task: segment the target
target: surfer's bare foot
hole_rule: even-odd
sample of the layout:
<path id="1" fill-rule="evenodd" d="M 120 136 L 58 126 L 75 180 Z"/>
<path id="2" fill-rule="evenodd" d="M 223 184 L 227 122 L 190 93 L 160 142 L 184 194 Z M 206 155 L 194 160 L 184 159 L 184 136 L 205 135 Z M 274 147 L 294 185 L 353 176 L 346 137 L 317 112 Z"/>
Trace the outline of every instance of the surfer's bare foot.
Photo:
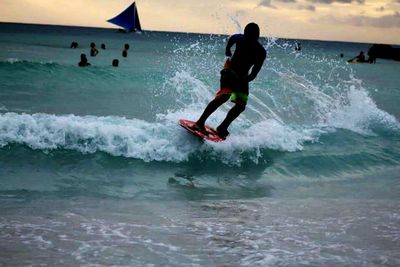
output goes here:
<path id="1" fill-rule="evenodd" d="M 216 131 L 220 137 L 225 138 L 230 134 L 227 130 L 228 129 L 224 129 L 219 127 L 218 127 L 217 126 Z"/>

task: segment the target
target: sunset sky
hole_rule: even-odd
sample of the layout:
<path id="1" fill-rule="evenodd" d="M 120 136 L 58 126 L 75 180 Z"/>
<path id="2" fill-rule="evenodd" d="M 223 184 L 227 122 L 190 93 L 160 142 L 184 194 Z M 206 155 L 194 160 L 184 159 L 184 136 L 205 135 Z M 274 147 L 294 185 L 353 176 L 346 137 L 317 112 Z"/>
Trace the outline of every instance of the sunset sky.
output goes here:
<path id="1" fill-rule="evenodd" d="M 260 25 L 262 35 L 267 36 L 308 39 L 351 41 L 374 43 L 383 43 L 400 44 L 400 0 L 199 0 L 136 0 L 143 30 L 152 30 L 190 32 L 219 33 L 232 34 L 252 20 Z M 82 26 L 115 27 L 105 21 L 116 15 L 133 2 L 132 0 L 0 0 L 0 21 Z"/>

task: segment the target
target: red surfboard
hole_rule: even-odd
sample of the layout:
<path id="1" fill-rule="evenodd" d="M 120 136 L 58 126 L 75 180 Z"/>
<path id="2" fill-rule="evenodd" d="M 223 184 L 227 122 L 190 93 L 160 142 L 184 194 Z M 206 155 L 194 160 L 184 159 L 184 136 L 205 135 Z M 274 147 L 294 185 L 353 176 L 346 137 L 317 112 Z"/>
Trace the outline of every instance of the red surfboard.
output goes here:
<path id="1" fill-rule="evenodd" d="M 207 125 L 205 125 L 206 132 L 205 130 L 205 132 L 197 130 L 197 129 L 193 127 L 195 123 L 196 122 L 184 119 L 180 119 L 179 122 L 180 125 L 191 133 L 203 139 L 204 139 L 215 142 L 220 142 L 225 140 L 225 138 L 218 135 L 218 134 L 215 129 Z"/>

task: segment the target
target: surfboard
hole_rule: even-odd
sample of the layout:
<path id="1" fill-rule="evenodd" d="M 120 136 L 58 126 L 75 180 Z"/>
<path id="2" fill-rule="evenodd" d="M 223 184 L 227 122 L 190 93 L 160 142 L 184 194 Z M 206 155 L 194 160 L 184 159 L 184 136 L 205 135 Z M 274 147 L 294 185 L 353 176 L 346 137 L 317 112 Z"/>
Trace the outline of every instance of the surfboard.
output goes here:
<path id="1" fill-rule="evenodd" d="M 205 125 L 206 132 L 205 130 L 205 132 L 197 130 L 193 126 L 196 122 L 184 119 L 180 119 L 179 121 L 179 125 L 186 129 L 188 131 L 196 136 L 200 137 L 200 138 L 215 142 L 220 142 L 225 140 L 225 138 L 218 135 L 218 134 L 215 129 L 207 125 Z"/>

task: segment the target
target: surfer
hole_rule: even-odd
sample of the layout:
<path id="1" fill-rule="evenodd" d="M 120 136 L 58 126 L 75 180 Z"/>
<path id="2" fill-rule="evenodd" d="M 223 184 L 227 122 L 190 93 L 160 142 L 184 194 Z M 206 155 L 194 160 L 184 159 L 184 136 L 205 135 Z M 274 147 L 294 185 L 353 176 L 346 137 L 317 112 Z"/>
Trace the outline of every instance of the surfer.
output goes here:
<path id="1" fill-rule="evenodd" d="M 92 42 L 90 45 L 91 49 L 90 50 L 90 56 L 94 57 L 95 56 L 99 53 L 99 52 L 96 47 L 95 43 Z"/>
<path id="2" fill-rule="evenodd" d="M 123 57 L 127 57 L 129 48 L 130 48 L 129 45 L 130 44 L 125 44 L 124 47 L 124 51 L 123 49 L 122 55 Z"/>
<path id="3" fill-rule="evenodd" d="M 224 68 L 220 73 L 220 88 L 217 92 L 215 98 L 208 104 L 203 113 L 194 126 L 194 127 L 204 132 L 205 123 L 208 117 L 218 108 L 223 104 L 230 99 L 235 105 L 229 111 L 226 117 L 220 125 L 216 129 L 218 133 L 221 137 L 225 137 L 229 135 L 228 128 L 232 121 L 236 119 L 245 109 L 248 98 L 249 90 L 249 82 L 255 79 L 261 68 L 266 57 L 266 52 L 262 45 L 258 42 L 260 31 L 258 25 L 254 23 L 249 23 L 244 30 L 244 34 L 238 34 L 232 35 L 229 39 L 226 47 L 225 54 L 229 58 L 225 63 Z M 236 45 L 233 55 L 231 49 L 233 45 Z"/>
<path id="4" fill-rule="evenodd" d="M 119 60 L 117 59 L 113 59 L 112 64 L 113 67 L 118 67 L 119 65 Z"/>
<path id="5" fill-rule="evenodd" d="M 81 57 L 80 63 L 79 61 L 78 66 L 83 67 L 90 66 L 91 64 L 89 63 L 85 54 L 81 54 L 80 59 Z"/>

